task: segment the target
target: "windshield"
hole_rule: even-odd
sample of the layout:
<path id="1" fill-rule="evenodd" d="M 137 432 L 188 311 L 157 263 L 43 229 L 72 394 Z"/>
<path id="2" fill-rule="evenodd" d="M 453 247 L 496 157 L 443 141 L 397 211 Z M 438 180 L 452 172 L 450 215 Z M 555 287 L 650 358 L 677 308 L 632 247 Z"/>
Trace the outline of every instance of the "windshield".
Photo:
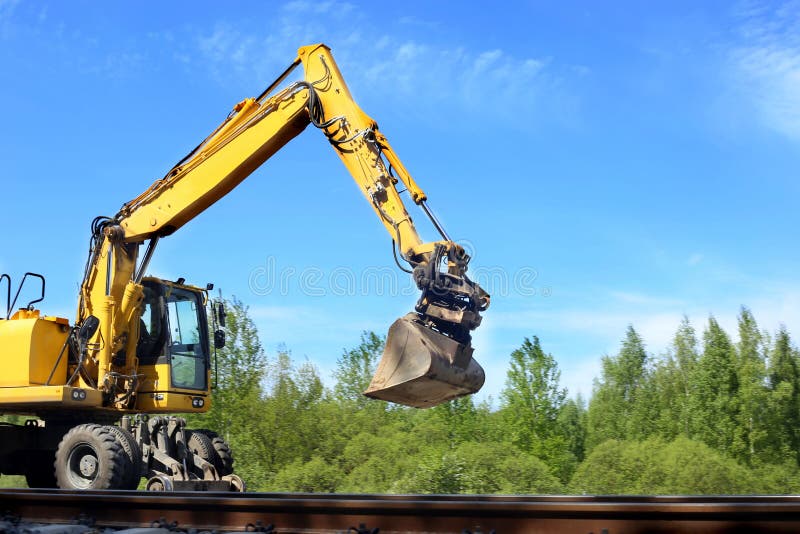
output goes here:
<path id="1" fill-rule="evenodd" d="M 179 288 L 172 287 L 167 289 L 167 294 L 166 298 L 169 324 L 170 340 L 170 360 L 172 383 L 174 387 L 205 390 L 207 382 L 207 356 L 204 350 L 205 344 L 201 342 L 206 334 L 203 325 L 199 321 L 199 310 L 202 305 L 199 294 Z"/>

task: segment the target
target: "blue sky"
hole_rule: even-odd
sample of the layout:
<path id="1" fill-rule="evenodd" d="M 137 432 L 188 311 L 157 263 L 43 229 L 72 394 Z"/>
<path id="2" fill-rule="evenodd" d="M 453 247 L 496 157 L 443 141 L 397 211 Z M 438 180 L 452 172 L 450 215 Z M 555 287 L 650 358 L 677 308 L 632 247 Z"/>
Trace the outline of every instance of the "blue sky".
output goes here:
<path id="1" fill-rule="evenodd" d="M 653 354 L 663 353 L 683 313 L 700 329 L 711 313 L 733 334 L 739 306 L 749 305 L 762 327 L 774 331 L 781 323 L 800 336 L 800 255 L 796 246 L 800 161 L 800 3 L 718 2 L 620 2 L 604 6 L 590 2 L 509 2 L 501 9 L 480 9 L 466 3 L 243 2 L 105 3 L 0 1 L 0 113 L 2 121 L 0 210 L 6 226 L 0 238 L 0 273 L 42 272 L 49 279 L 44 311 L 71 317 L 94 215 L 111 215 L 161 175 L 212 130 L 241 98 L 256 95 L 291 62 L 299 45 L 327 42 L 361 107 L 376 119 L 451 234 L 474 252 L 473 271 L 495 297 L 473 344 L 488 376 L 484 394 L 496 397 L 504 381 L 509 351 L 534 334 L 558 361 L 569 392 L 589 394 L 602 354 L 615 353 L 628 323 L 639 329 Z M 160 245 L 150 273 L 202 283 L 209 281 L 248 304 L 270 356 L 284 343 L 297 359 L 309 359 L 328 377 L 342 349 L 356 344 L 363 329 L 384 333 L 394 319 L 410 310 L 416 297 L 403 273 L 393 270 L 389 239 L 321 134 L 310 128 L 225 198 Z M 422 234 L 433 240 L 433 230 L 420 223 Z"/>

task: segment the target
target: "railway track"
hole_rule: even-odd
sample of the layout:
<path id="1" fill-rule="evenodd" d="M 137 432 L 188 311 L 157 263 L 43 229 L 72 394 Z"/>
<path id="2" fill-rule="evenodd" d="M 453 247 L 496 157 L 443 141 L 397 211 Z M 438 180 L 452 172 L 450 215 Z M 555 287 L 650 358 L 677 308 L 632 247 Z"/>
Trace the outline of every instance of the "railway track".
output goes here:
<path id="1" fill-rule="evenodd" d="M 800 497 L 784 496 L 667 497 L 529 496 L 480 496 L 277 494 L 151 493 L 111 491 L 99 492 L 78 492 L 51 490 L 0 490 L 0 531 L 33 534 L 80 534 L 100 531 L 134 529 L 130 534 L 166 534 L 170 531 L 269 532 L 284 534 L 337 533 L 390 533 L 554 534 L 725 533 L 800 532 Z"/>

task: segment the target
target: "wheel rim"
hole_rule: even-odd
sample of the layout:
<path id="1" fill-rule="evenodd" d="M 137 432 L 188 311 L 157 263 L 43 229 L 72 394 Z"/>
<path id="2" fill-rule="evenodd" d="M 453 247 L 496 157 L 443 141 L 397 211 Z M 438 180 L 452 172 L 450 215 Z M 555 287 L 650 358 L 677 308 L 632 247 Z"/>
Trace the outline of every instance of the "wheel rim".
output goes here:
<path id="1" fill-rule="evenodd" d="M 67 473 L 71 484 L 77 488 L 87 488 L 91 486 L 97 478 L 100 470 L 100 463 L 98 454 L 95 448 L 89 443 L 84 442 L 76 445 L 70 452 L 67 461 Z"/>
<path id="2" fill-rule="evenodd" d="M 172 491 L 172 485 L 170 481 L 167 477 L 158 475 L 148 480 L 146 484 L 146 491 Z"/>

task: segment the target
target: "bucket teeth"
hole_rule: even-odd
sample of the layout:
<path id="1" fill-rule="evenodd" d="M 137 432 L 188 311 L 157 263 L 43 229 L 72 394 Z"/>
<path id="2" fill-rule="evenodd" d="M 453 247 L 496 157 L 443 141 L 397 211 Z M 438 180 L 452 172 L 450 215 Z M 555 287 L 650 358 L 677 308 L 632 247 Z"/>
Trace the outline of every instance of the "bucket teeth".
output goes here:
<path id="1" fill-rule="evenodd" d="M 472 345 L 460 343 L 422 324 L 415 313 L 410 313 L 394 322 L 389 331 L 384 352 L 374 377 L 364 394 L 369 397 L 418 408 L 432 407 L 455 398 L 477 392 L 482 387 L 485 378 L 483 369 L 472 357 Z"/>

